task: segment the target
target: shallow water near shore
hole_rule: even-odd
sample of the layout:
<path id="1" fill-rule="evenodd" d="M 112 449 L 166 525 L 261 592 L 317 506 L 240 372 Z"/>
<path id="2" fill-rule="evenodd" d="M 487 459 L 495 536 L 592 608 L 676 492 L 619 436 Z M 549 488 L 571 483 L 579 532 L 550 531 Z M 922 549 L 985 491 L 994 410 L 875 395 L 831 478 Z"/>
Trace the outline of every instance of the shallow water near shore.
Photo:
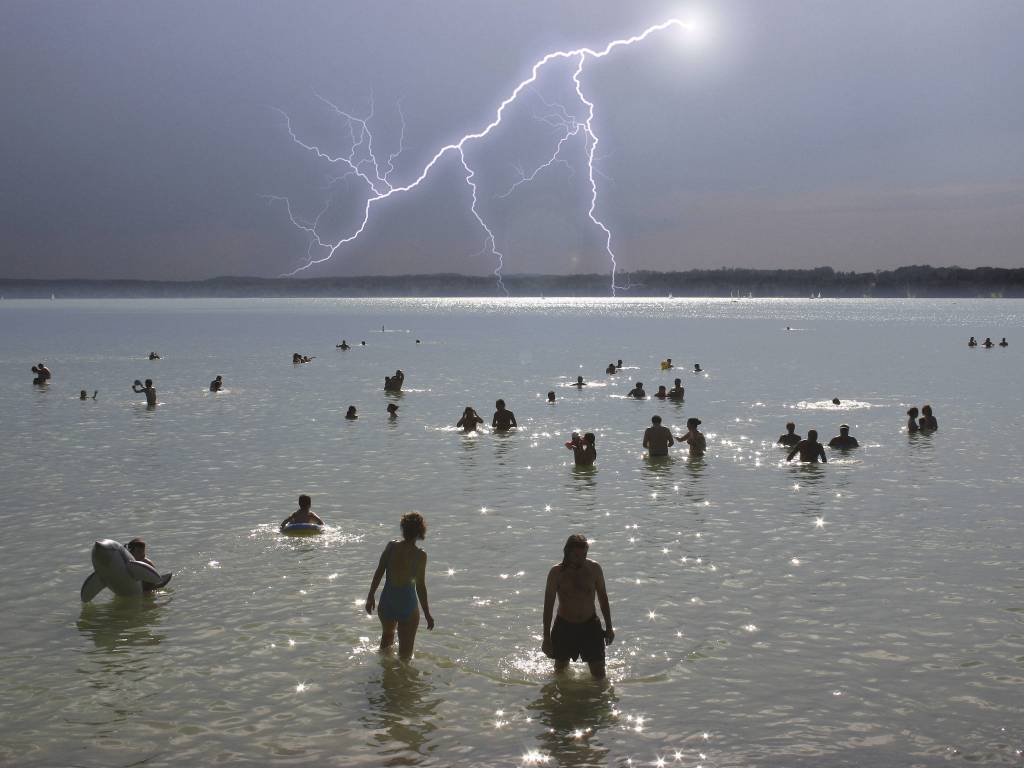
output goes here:
<path id="1" fill-rule="evenodd" d="M 0 764 L 101 766 L 205 764 L 324 765 L 794 766 L 979 764 L 1024 766 L 1024 478 L 1017 441 L 1024 402 L 1024 300 L 327 300 L 0 301 L 0 487 L 4 492 L 0 612 Z M 608 651 L 609 683 L 594 684 L 581 664 L 559 681 L 539 649 L 544 578 L 571 532 L 585 532 L 606 574 L 617 638 Z M 411 664 L 378 654 L 379 623 L 361 610 L 378 556 L 410 508 L 427 516 L 428 587 L 437 629 L 421 627 Z M 170 587 L 148 599 L 78 601 L 94 539 L 144 537 L 160 571 L 175 571 Z M 846 421 L 862 448 L 829 454 L 828 466 L 788 466 L 775 442 L 788 419 L 829 439 Z M 645 459 L 639 443 L 654 413 L 680 435 L 689 416 L 701 418 L 709 452 L 701 461 Z M 517 414 L 517 433 L 464 435 L 452 428 L 467 404 L 489 420 L 498 396 Z M 276 532 L 303 492 L 330 527 L 322 537 L 290 539 Z M 564 444 L 573 430 L 597 434 L 597 467 L 576 469 Z M 687 389 L 684 403 L 623 398 L 636 380 L 650 393 L 678 375 Z M 941 427 L 935 434 L 905 434 L 906 408 L 931 402 Z M 150 411 L 130 383 L 152 377 L 161 403 Z M 30 366 L 42 358 L 54 372 L 49 387 L 33 387 Z M 407 374 L 403 394 L 383 393 L 383 377 L 400 368 Z M 967 349 L 971 336 L 1009 339 L 1007 349 Z M 226 392 L 207 391 L 216 374 L 224 375 Z M 613 377 L 603 372 L 618 357 L 625 367 Z M 293 351 L 316 359 L 293 367 Z"/>

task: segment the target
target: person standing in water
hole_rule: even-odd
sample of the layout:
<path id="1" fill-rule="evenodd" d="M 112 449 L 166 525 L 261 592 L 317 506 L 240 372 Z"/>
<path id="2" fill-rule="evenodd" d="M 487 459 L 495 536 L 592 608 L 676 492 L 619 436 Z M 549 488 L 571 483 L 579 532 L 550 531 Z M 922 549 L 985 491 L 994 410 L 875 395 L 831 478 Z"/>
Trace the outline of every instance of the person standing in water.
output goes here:
<path id="1" fill-rule="evenodd" d="M 681 383 L 681 378 L 674 378 L 674 386 L 668 392 L 668 398 L 674 400 L 683 400 L 685 395 L 685 389 Z"/>
<path id="2" fill-rule="evenodd" d="M 547 577 L 544 600 L 542 652 L 553 660 L 556 673 L 565 672 L 571 660 L 581 659 L 588 664 L 592 676 L 597 679 L 605 678 L 605 647 L 613 642 L 615 635 L 613 630 L 608 597 L 603 572 L 599 564 L 587 558 L 589 544 L 585 536 L 574 533 L 564 544 L 562 562 L 552 567 Z M 603 628 L 593 605 L 596 597 L 604 619 Z M 557 599 L 557 616 L 551 624 Z"/>
<path id="3" fill-rule="evenodd" d="M 822 444 L 817 441 L 818 435 L 814 429 L 808 431 L 807 438 L 799 442 L 788 455 L 786 461 L 789 462 L 799 453 L 801 462 L 808 463 L 827 463 L 827 459 Z"/>
<path id="4" fill-rule="evenodd" d="M 801 439 L 801 436 L 795 433 L 795 423 L 789 422 L 785 424 L 787 432 L 785 434 L 781 435 L 777 441 L 778 444 L 788 447 L 793 447 L 799 443 Z"/>
<path id="5" fill-rule="evenodd" d="M 839 428 L 840 434 L 832 438 L 828 444 L 828 448 L 845 450 L 859 447 L 859 443 L 856 438 L 849 434 L 850 427 L 846 424 L 842 424 Z"/>
<path id="6" fill-rule="evenodd" d="M 492 418 L 492 427 L 495 432 L 506 432 L 513 428 L 518 426 L 513 412 L 507 409 L 504 399 L 498 399 L 495 404 L 496 410 Z"/>
<path id="7" fill-rule="evenodd" d="M 594 433 L 588 431 L 581 440 L 579 433 L 572 433 L 570 441 L 566 443 L 566 447 L 574 452 L 574 461 L 576 466 L 593 466 L 596 460 L 597 453 L 596 448 L 596 437 Z"/>
<path id="8" fill-rule="evenodd" d="M 350 420 L 354 420 L 358 419 L 357 410 L 356 406 L 350 405 L 348 407 L 344 418 Z"/>
<path id="9" fill-rule="evenodd" d="M 148 408 L 154 408 L 157 404 L 157 393 L 153 383 L 152 379 L 145 379 L 145 386 L 139 380 L 135 380 L 132 386 L 133 393 L 145 393 Z"/>
<path id="10" fill-rule="evenodd" d="M 645 399 L 647 396 L 645 391 L 643 388 L 643 382 L 635 382 L 634 388 L 627 393 L 627 396 L 636 399 Z"/>
<path id="11" fill-rule="evenodd" d="M 918 422 L 918 418 L 919 412 L 917 407 L 911 407 L 907 412 L 908 419 L 907 426 L 907 432 L 910 433 L 918 432 L 920 428 Z"/>
<path id="12" fill-rule="evenodd" d="M 652 426 L 646 429 L 643 436 L 642 447 L 648 449 L 648 455 L 652 458 L 669 456 L 669 449 L 675 442 L 670 430 L 662 425 L 662 418 L 658 414 L 651 417 Z"/>
<path id="13" fill-rule="evenodd" d="M 365 605 L 366 612 L 372 615 L 375 608 L 375 594 L 382 578 L 386 577 L 377 611 L 382 627 L 380 649 L 386 651 L 393 646 L 397 629 L 400 658 L 407 660 L 412 657 L 417 629 L 419 624 L 421 606 L 429 630 L 433 630 L 435 623 L 429 609 L 425 573 L 427 554 L 416 546 L 416 541 L 425 539 L 426 523 L 420 512 L 411 512 L 402 516 L 400 523 L 403 539 L 390 541 L 382 553 L 373 577 Z"/>
<path id="14" fill-rule="evenodd" d="M 218 375 L 210 382 L 209 389 L 210 392 L 220 392 L 223 387 L 223 379 L 222 375 Z"/>
<path id="15" fill-rule="evenodd" d="M 311 498 L 308 494 L 303 494 L 298 497 L 299 508 L 283 521 L 279 526 L 279 530 L 283 531 L 287 525 L 294 523 L 301 524 L 310 524 L 325 525 L 324 521 L 311 510 L 312 504 Z"/>
<path id="16" fill-rule="evenodd" d="M 457 428 L 461 428 L 465 432 L 476 432 L 478 424 L 484 424 L 483 420 L 472 407 L 467 406 L 456 425 Z"/>
<path id="17" fill-rule="evenodd" d="M 697 417 L 692 417 L 687 420 L 687 434 L 675 438 L 679 443 L 687 443 L 689 446 L 689 454 L 691 458 L 695 458 L 704 456 L 706 449 L 706 439 L 703 433 L 698 430 L 698 426 L 702 423 Z"/>
<path id="18" fill-rule="evenodd" d="M 918 422 L 919 428 L 922 431 L 934 431 L 938 429 L 938 424 L 936 419 L 932 412 L 932 406 L 925 404 L 921 409 L 921 416 Z"/>

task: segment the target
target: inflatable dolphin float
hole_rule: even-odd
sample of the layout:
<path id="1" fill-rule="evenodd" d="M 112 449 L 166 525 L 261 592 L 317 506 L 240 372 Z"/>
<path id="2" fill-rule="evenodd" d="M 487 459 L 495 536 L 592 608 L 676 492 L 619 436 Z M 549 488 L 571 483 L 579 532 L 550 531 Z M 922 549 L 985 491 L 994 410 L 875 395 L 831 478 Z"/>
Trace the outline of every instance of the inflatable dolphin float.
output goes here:
<path id="1" fill-rule="evenodd" d="M 94 570 L 82 585 L 80 594 L 82 602 L 89 602 L 106 587 L 119 596 L 141 596 L 143 592 L 143 584 L 150 584 L 156 587 L 164 587 L 170 580 L 173 574 L 169 573 L 162 575 L 147 563 L 135 560 L 126 547 L 116 541 L 106 539 L 96 541 L 92 548 L 91 557 Z"/>

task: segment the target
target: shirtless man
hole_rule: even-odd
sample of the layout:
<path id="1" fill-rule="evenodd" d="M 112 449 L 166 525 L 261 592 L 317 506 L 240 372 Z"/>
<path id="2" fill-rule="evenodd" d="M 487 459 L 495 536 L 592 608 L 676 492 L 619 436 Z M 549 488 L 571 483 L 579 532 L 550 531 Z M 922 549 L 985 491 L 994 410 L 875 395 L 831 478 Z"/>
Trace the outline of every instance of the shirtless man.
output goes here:
<path id="1" fill-rule="evenodd" d="M 574 461 L 576 466 L 593 466 L 596 460 L 597 453 L 596 448 L 596 436 L 591 432 L 587 432 L 581 440 L 579 433 L 572 433 L 571 439 L 565 446 L 574 452 Z"/>
<path id="2" fill-rule="evenodd" d="M 656 398 L 664 400 L 668 397 L 668 393 L 665 385 L 659 385 L 658 389 L 654 396 Z"/>
<path id="3" fill-rule="evenodd" d="M 681 383 L 681 378 L 674 378 L 674 386 L 668 392 L 669 399 L 676 400 L 684 400 L 685 390 Z"/>
<path id="4" fill-rule="evenodd" d="M 577 388 L 581 388 L 587 385 L 586 384 L 582 376 L 578 376 L 576 382 L 573 383 L 572 386 L 576 386 Z"/>
<path id="5" fill-rule="evenodd" d="M 647 397 L 646 393 L 643 388 L 643 382 L 635 382 L 634 387 L 628 394 L 627 396 L 636 399 L 644 399 Z"/>
<path id="6" fill-rule="evenodd" d="M 785 424 L 787 432 L 780 436 L 777 442 L 780 445 L 792 448 L 798 444 L 802 438 L 795 431 L 795 423 L 789 422 Z"/>
<path id="7" fill-rule="evenodd" d="M 507 409 L 504 399 L 498 399 L 495 404 L 496 410 L 492 418 L 492 427 L 495 432 L 506 432 L 513 427 L 518 426 L 513 412 Z"/>
<path id="8" fill-rule="evenodd" d="M 786 461 L 789 462 L 799 453 L 801 462 L 812 463 L 827 463 L 827 459 L 822 444 L 818 442 L 818 433 L 813 429 L 808 431 L 806 439 L 800 441 L 792 450 L 788 455 Z"/>
<path id="9" fill-rule="evenodd" d="M 52 374 L 44 362 L 40 362 L 36 365 L 31 367 L 32 372 L 37 375 L 33 382 L 33 383 L 38 385 L 47 384 L 52 377 Z"/>
<path id="10" fill-rule="evenodd" d="M 693 458 L 705 456 L 706 448 L 706 437 L 698 430 L 698 426 L 702 423 L 698 418 L 692 417 L 687 420 L 687 433 L 676 438 L 679 442 L 689 444 L 689 456 Z"/>
<path id="11" fill-rule="evenodd" d="M 311 510 L 312 503 L 310 495 L 302 494 L 298 498 L 299 509 L 294 512 L 280 524 L 280 530 L 284 530 L 287 525 L 294 523 L 298 523 L 302 524 L 313 523 L 320 525 L 324 525 L 324 521 Z"/>
<path id="12" fill-rule="evenodd" d="M 570 660 L 581 659 L 587 663 L 594 678 L 602 680 L 605 676 L 605 647 L 614 641 L 609 602 L 603 572 L 599 564 L 587 558 L 589 545 L 585 536 L 576 534 L 569 537 L 564 547 L 562 562 L 550 569 L 547 579 L 544 598 L 542 651 L 555 661 L 555 672 L 567 670 Z M 604 620 L 604 629 L 597 616 L 594 605 L 596 595 Z M 557 617 L 552 625 L 556 597 L 558 604 Z"/>
<path id="13" fill-rule="evenodd" d="M 157 394 L 152 379 L 145 379 L 145 386 L 139 380 L 135 380 L 132 386 L 133 392 L 140 393 L 145 393 L 148 408 L 154 408 L 157 404 Z"/>
<path id="14" fill-rule="evenodd" d="M 841 434 L 832 438 L 828 444 L 828 448 L 845 450 L 859 447 L 859 443 L 853 436 L 849 435 L 849 426 L 846 424 L 842 424 L 839 429 Z"/>
<path id="15" fill-rule="evenodd" d="M 666 427 L 662 426 L 662 419 L 658 414 L 651 417 L 652 426 L 646 429 L 643 436 L 642 447 L 648 449 L 650 457 L 665 457 L 669 455 L 669 447 L 673 445 L 675 441 L 670 430 Z"/>
<path id="16" fill-rule="evenodd" d="M 220 392 L 223 387 L 223 375 L 217 375 L 210 383 L 209 387 L 209 391 L 214 392 Z"/>

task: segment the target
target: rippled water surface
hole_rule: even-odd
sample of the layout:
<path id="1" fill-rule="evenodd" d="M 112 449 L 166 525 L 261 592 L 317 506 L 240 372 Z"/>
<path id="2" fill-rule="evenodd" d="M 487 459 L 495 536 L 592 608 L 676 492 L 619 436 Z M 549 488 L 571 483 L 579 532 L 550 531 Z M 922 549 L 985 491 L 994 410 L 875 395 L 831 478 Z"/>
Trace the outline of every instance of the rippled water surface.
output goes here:
<path id="1" fill-rule="evenodd" d="M 787 766 L 1024 764 L 1024 483 L 1019 448 L 1024 395 L 1024 302 L 1015 301 L 549 300 L 1 301 L 0 306 L 0 486 L 4 492 L 0 610 L 0 764 L 85 766 L 210 764 L 327 765 Z M 610 684 L 595 685 L 581 666 L 559 682 L 539 649 L 544 578 L 570 532 L 585 532 L 607 576 L 617 640 L 609 649 Z M 361 610 L 374 565 L 403 511 L 416 508 L 427 517 L 428 586 L 437 628 L 419 631 L 416 659 L 408 666 L 375 651 L 380 625 Z M 157 566 L 175 573 L 171 586 L 151 599 L 78 601 L 94 539 L 145 537 Z M 820 467 L 787 466 L 774 442 L 789 419 L 828 438 L 846 421 L 863 446 Z M 704 461 L 647 461 L 639 442 L 656 412 L 679 433 L 690 415 L 701 418 L 710 448 Z M 497 396 L 506 399 L 522 427 L 516 434 L 463 436 L 452 427 L 467 404 L 489 419 Z M 275 533 L 303 492 L 331 528 L 319 539 L 290 540 Z M 563 444 L 573 430 L 597 433 L 597 469 L 575 469 Z M 635 379 L 651 392 L 681 376 L 685 403 L 623 399 Z M 941 425 L 934 435 L 906 435 L 905 410 L 930 401 Z M 161 404 L 151 411 L 129 386 L 134 379 L 154 378 Z M 29 367 L 42 358 L 55 373 L 49 388 L 32 387 Z M 382 377 L 400 367 L 407 373 L 403 395 L 384 395 Z M 967 349 L 968 336 L 1009 337 L 1008 349 Z M 206 391 L 215 374 L 225 376 L 226 393 Z M 308 366 L 289 363 L 295 351 L 317 357 Z M 603 371 L 617 357 L 627 366 L 613 377 Z M 358 422 L 342 418 L 350 403 L 360 409 Z M 400 405 L 398 420 L 386 418 L 387 402 Z M 682 368 L 661 371 L 666 356 Z"/>

